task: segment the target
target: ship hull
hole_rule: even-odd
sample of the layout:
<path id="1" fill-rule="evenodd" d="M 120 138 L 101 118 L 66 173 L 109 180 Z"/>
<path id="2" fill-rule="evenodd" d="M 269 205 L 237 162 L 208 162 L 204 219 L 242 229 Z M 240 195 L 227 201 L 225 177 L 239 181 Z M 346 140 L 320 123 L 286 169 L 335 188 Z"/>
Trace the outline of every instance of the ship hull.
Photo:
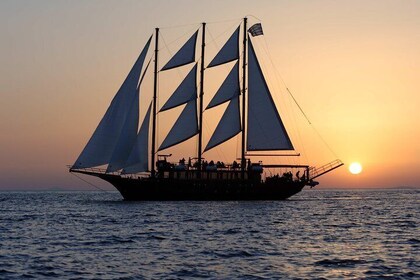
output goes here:
<path id="1" fill-rule="evenodd" d="M 224 180 L 191 180 L 138 178 L 134 178 L 122 177 L 118 175 L 106 174 L 88 174 L 94 175 L 112 184 L 121 194 L 125 200 L 132 201 L 168 201 L 191 200 L 211 201 L 224 200 L 284 200 L 300 192 L 306 184 L 306 182 L 297 181 L 283 182 L 274 182 L 268 183 L 259 181 L 245 180 L 226 181 Z"/>

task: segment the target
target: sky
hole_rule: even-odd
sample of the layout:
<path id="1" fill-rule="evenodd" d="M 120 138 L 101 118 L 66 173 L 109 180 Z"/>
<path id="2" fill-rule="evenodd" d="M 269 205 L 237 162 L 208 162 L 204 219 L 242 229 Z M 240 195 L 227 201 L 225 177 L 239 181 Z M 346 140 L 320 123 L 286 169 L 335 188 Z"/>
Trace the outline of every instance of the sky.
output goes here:
<path id="1" fill-rule="evenodd" d="M 402 186 L 420 187 L 420 128 L 418 124 L 420 99 L 420 0 L 390 1 L 385 0 L 355 1 L 314 0 L 232 1 L 155 0 L 151 1 L 87 1 L 39 0 L 35 1 L 1 0 L 0 8 L 0 189 L 9 190 L 68 189 L 92 189 L 92 186 L 68 173 L 66 165 L 73 164 L 93 132 L 145 43 L 156 27 L 160 27 L 162 35 L 162 65 L 203 21 L 208 22 L 208 62 L 229 35 L 246 15 L 251 23 L 262 22 L 265 35 L 255 39 L 256 53 L 265 57 L 261 62 L 276 103 L 297 150 L 302 156 L 298 159 L 291 159 L 291 163 L 306 163 L 319 166 L 339 158 L 347 165 L 319 178 L 321 188 L 384 188 Z M 233 160 L 238 154 L 236 138 L 204 155 L 209 159 Z M 175 80 L 162 74 L 159 92 L 162 105 L 176 86 Z M 193 138 L 171 151 L 174 155 L 173 160 L 193 154 L 196 146 Z M 206 77 L 213 77 L 206 85 L 206 105 L 221 82 L 219 74 L 209 71 Z M 224 108 L 217 112 L 205 112 L 207 140 Z M 347 170 L 351 162 L 360 162 L 364 169 L 359 175 L 353 175 Z M 96 179 L 82 178 L 102 188 L 112 189 L 108 183 Z M 306 120 L 287 92 L 286 87 L 290 90 L 310 121 Z M 172 122 L 159 119 L 162 131 L 157 141 L 163 141 L 165 127 Z M 168 117 L 174 121 L 179 110 Z M 147 93 L 142 98 L 147 103 Z M 182 76 L 185 72 L 181 72 L 174 75 Z"/>

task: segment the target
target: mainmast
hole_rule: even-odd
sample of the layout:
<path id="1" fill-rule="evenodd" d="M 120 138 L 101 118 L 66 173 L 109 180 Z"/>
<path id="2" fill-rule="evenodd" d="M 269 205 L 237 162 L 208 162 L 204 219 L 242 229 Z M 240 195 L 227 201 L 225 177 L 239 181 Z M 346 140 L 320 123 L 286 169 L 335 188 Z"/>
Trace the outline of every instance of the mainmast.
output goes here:
<path id="1" fill-rule="evenodd" d="M 156 119 L 157 113 L 156 115 L 157 105 L 156 103 L 157 99 L 157 95 L 158 63 L 158 48 L 159 28 L 155 28 L 155 50 L 154 71 L 154 82 L 153 101 L 152 122 L 152 138 L 151 159 L 151 174 L 152 178 L 155 177 L 155 160 L 156 146 L 155 148 L 156 140 Z"/>
<path id="2" fill-rule="evenodd" d="M 202 153 L 202 138 L 203 128 L 202 130 L 203 124 L 203 107 L 204 85 L 204 65 L 205 43 L 205 28 L 206 24 L 204 21 L 202 24 L 202 37 L 201 54 L 201 58 L 200 79 L 200 83 L 199 104 L 199 127 L 198 148 L 198 158 L 199 168 L 201 171 Z"/>
<path id="3" fill-rule="evenodd" d="M 246 90 L 246 57 L 247 35 L 247 19 L 245 16 L 244 20 L 243 39 L 243 59 L 242 66 L 243 70 L 242 83 L 242 135 L 241 156 L 241 175 L 243 180 L 244 178 L 244 174 L 246 162 L 245 155 L 245 119 L 246 121 L 245 114 L 245 104 L 246 100 L 245 96 Z"/>

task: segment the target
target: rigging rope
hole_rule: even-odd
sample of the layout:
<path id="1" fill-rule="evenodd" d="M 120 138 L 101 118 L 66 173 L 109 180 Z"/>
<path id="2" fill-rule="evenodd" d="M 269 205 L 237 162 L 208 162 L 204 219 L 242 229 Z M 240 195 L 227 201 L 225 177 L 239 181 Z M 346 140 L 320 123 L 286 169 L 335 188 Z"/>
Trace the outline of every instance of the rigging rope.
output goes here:
<path id="1" fill-rule="evenodd" d="M 310 120 L 301 107 L 287 86 L 282 76 L 279 71 L 275 65 L 269 52 L 268 51 L 268 45 L 266 40 L 264 36 L 264 42 L 266 46 L 267 51 L 266 52 L 271 63 L 277 75 L 280 77 L 281 81 L 289 94 L 300 111 L 309 124 L 327 148 L 337 159 L 338 157 L 336 154 L 328 144 L 317 130 Z"/>
<path id="2" fill-rule="evenodd" d="M 286 89 L 289 94 L 292 98 L 295 103 L 303 115 L 310 125 L 312 125 L 311 121 L 309 119 L 303 110 L 300 106 L 296 99 L 295 99 L 293 95 L 287 86 Z"/>
<path id="3" fill-rule="evenodd" d="M 182 24 L 183 25 L 168 26 L 160 27 L 160 29 L 171 29 L 184 27 L 196 25 L 200 25 L 203 23 L 201 22 L 194 22 L 196 23 Z M 229 22 L 238 21 L 243 19 L 241 18 L 234 18 L 236 19 L 231 19 L 219 21 L 216 21 L 206 22 L 206 24 L 219 24 Z"/>
<path id="4" fill-rule="evenodd" d="M 169 26 L 159 27 L 159 29 L 172 29 L 184 27 L 191 26 L 196 26 L 202 24 L 200 23 L 195 22 L 197 23 L 183 24 L 184 25 Z"/>
<path id="5" fill-rule="evenodd" d="M 187 36 L 189 34 L 191 34 L 192 30 L 197 30 L 201 28 L 201 24 L 199 25 L 194 25 L 194 28 L 192 28 L 188 30 L 181 35 L 176 38 L 168 43 L 164 42 L 167 49 L 169 50 L 168 46 L 171 45 L 176 42 Z M 159 34 L 163 40 L 165 39 L 163 37 L 160 31 Z"/>
<path id="6" fill-rule="evenodd" d="M 214 44 L 220 51 L 220 47 L 217 45 L 216 40 L 223 36 L 227 33 L 231 31 L 234 27 L 236 31 L 236 29 L 241 23 L 241 21 L 235 21 L 235 23 L 228 27 L 223 30 L 225 31 L 218 33 L 220 34 L 215 37 L 213 36 L 210 30 L 207 31 L 209 34 L 211 38 L 211 41 L 206 42 L 206 45 Z"/>
<path id="7" fill-rule="evenodd" d="M 91 183 L 77 175 L 73 173 L 69 173 L 81 180 L 97 189 L 104 192 L 108 192 L 106 193 L 110 192 L 110 191 L 103 189 L 97 186 L 92 183 Z"/>

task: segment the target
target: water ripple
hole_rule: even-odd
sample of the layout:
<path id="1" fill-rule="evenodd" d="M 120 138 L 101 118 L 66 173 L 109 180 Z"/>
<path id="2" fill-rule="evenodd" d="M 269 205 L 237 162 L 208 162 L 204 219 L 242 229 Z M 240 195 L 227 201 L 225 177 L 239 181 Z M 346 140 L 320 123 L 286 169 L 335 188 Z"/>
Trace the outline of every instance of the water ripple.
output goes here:
<path id="1" fill-rule="evenodd" d="M 118 193 L 79 192 L 0 192 L 0 279 L 175 279 L 196 278 L 219 279 L 361 279 L 419 279 L 419 262 L 419 191 L 327 191 L 307 190 L 288 201 L 230 202 L 123 202 Z"/>

